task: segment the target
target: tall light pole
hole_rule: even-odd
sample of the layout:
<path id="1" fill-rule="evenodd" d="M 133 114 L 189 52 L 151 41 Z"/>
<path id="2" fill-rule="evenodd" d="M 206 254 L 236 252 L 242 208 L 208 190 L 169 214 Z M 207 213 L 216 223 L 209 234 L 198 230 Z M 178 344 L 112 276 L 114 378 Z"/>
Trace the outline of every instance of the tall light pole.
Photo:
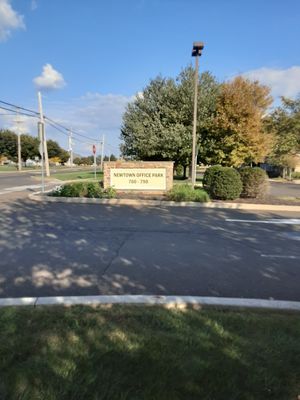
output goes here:
<path id="1" fill-rule="evenodd" d="M 197 107 L 198 85 L 198 77 L 199 61 L 199 57 L 201 56 L 203 48 L 204 48 L 204 43 L 202 42 L 193 42 L 192 56 L 197 58 L 195 58 L 195 72 L 194 77 L 195 81 L 194 94 L 194 103 L 193 126 L 193 131 L 192 154 L 192 185 L 194 188 L 196 181 L 196 164 L 197 156 L 196 152 L 197 140 L 196 136 L 197 120 Z"/>

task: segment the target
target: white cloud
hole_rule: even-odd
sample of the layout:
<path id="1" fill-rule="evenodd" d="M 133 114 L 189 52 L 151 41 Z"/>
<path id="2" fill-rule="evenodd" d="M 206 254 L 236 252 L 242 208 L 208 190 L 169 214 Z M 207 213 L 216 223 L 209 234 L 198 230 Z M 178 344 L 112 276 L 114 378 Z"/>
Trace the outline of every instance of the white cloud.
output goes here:
<path id="1" fill-rule="evenodd" d="M 47 64 L 43 66 L 43 70 L 41 75 L 33 79 L 33 81 L 35 85 L 38 89 L 46 90 L 50 90 L 63 88 L 66 84 L 62 74 L 53 68 L 51 64 Z"/>
<path id="2" fill-rule="evenodd" d="M 10 0 L 0 0 L 0 41 L 4 41 L 8 39 L 10 36 L 12 31 L 18 29 L 25 29 L 25 25 L 23 20 L 23 16 L 17 13 L 12 7 L 10 3 Z"/>
<path id="3" fill-rule="evenodd" d="M 257 80 L 266 85 L 270 86 L 274 97 L 280 96 L 293 97 L 297 96 L 300 92 L 300 66 L 293 66 L 286 69 L 276 69 L 268 68 L 264 67 L 259 69 L 248 71 L 242 75 L 252 80 Z"/>

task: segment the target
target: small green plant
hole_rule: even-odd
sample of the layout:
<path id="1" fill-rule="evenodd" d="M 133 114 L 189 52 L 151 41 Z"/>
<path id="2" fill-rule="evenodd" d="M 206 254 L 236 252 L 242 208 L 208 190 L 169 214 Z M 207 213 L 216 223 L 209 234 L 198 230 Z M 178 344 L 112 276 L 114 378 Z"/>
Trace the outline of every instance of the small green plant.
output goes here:
<path id="1" fill-rule="evenodd" d="M 219 167 L 219 169 L 214 171 L 214 172 L 210 177 L 210 184 L 207 188 L 209 194 L 213 199 L 226 200 L 231 200 L 235 199 L 239 197 L 242 191 L 242 183 L 241 178 L 239 174 L 235 169 L 228 167 Z"/>
<path id="2" fill-rule="evenodd" d="M 179 202 L 184 201 L 205 202 L 209 201 L 209 197 L 208 195 L 204 190 L 200 189 L 193 189 L 190 185 L 186 184 L 180 184 L 176 185 L 168 192 L 166 196 L 168 200 Z"/>
<path id="3" fill-rule="evenodd" d="M 102 188 L 99 182 L 81 182 L 79 183 L 72 183 L 61 186 L 55 189 L 50 195 L 57 197 L 77 197 L 98 198 L 113 198 L 117 195 L 115 189 L 110 187 L 106 189 Z"/>
<path id="4" fill-rule="evenodd" d="M 258 167 L 245 167 L 239 170 L 239 171 L 243 185 L 243 189 L 240 197 L 249 198 L 264 198 L 268 191 L 268 177 L 265 171 Z"/>
<path id="5" fill-rule="evenodd" d="M 74 184 L 69 184 L 61 186 L 55 190 L 51 193 L 52 196 L 65 197 L 85 197 L 87 192 L 86 187 L 87 186 L 83 184 L 85 183 L 72 183 Z"/>
<path id="6" fill-rule="evenodd" d="M 102 196 L 103 191 L 99 184 L 100 183 L 94 183 L 90 182 L 86 184 L 87 190 L 87 196 L 85 197 L 92 198 L 101 198 Z"/>
<path id="7" fill-rule="evenodd" d="M 115 198 L 116 196 L 116 191 L 113 187 L 109 187 L 105 189 L 104 189 L 103 193 L 105 193 L 105 197 L 108 198 Z"/>

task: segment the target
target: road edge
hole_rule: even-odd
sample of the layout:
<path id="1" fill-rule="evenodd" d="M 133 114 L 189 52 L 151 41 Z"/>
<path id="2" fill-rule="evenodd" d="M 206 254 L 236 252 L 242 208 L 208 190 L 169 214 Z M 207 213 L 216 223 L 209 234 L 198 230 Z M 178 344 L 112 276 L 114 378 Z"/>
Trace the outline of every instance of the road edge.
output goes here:
<path id="1" fill-rule="evenodd" d="M 270 310 L 300 311 L 300 302 L 293 301 L 271 300 L 260 299 L 238 298 L 211 297 L 191 296 L 168 296 L 146 295 L 97 295 L 95 296 L 64 296 L 42 297 L 5 298 L 0 299 L 0 307 L 17 306 L 33 306 L 31 307 L 41 306 L 60 305 L 64 306 L 81 305 L 91 305 L 89 306 L 118 304 L 125 305 L 139 305 L 150 306 L 156 305 L 163 306 L 167 308 L 182 308 L 193 307 L 197 308 L 208 307 L 235 308 L 267 309 Z"/>

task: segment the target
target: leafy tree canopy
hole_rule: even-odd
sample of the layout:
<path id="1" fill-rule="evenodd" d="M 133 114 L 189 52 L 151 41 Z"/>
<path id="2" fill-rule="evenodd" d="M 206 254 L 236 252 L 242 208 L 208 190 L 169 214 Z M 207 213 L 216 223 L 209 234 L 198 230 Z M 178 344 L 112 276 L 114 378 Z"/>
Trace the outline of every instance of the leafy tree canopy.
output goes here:
<path id="1" fill-rule="evenodd" d="M 0 155 L 6 156 L 15 161 L 17 160 L 17 134 L 9 130 L 0 130 Z M 21 137 L 21 156 L 24 161 L 28 159 L 32 159 L 37 156 L 40 157 L 39 150 L 39 139 L 30 135 L 22 134 Z M 67 161 L 69 157 L 69 153 L 60 147 L 58 143 L 52 140 L 47 140 L 48 153 L 49 159 L 57 157 L 63 162 Z"/>
<path id="2" fill-rule="evenodd" d="M 134 159 L 153 160 L 174 160 L 175 164 L 188 165 L 191 158 L 192 134 L 193 108 L 194 72 L 192 67 L 186 67 L 176 79 L 158 77 L 150 81 L 149 85 L 143 90 L 142 94 L 138 95 L 133 102 L 129 104 L 123 118 L 123 123 L 121 131 L 121 138 L 123 142 L 122 151 L 123 155 Z M 202 130 L 207 128 L 215 111 L 216 97 L 219 85 L 210 73 L 206 72 L 200 76 L 198 111 L 198 135 L 200 136 Z"/>
<path id="3" fill-rule="evenodd" d="M 237 77 L 233 80 L 222 84 L 217 99 L 215 116 L 207 130 L 203 132 L 200 138 L 200 157 L 201 161 L 207 164 L 218 164 L 230 166 L 238 166 L 244 163 L 258 162 L 263 160 L 266 155 L 271 151 L 272 143 L 272 135 L 267 133 L 264 128 L 263 121 L 263 117 L 272 102 L 269 88 L 256 82 L 252 82 L 242 77 Z"/>
<path id="4" fill-rule="evenodd" d="M 300 150 L 300 95 L 295 100 L 283 97 L 281 99 L 282 104 L 273 111 L 265 120 L 265 126 L 268 131 L 273 133 L 275 137 L 275 143 L 269 161 L 278 166 L 294 168 L 295 156 Z"/>

